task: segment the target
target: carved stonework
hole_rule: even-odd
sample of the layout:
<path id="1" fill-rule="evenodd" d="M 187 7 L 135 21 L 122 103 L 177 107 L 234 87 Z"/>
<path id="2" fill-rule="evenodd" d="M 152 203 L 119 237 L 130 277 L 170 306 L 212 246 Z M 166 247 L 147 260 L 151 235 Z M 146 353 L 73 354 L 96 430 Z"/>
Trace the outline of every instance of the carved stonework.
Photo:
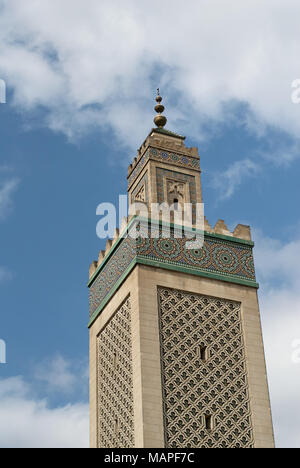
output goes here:
<path id="1" fill-rule="evenodd" d="M 135 196 L 135 201 L 138 202 L 144 202 L 142 203 L 146 202 L 146 196 L 145 185 L 143 185 Z"/>
<path id="2" fill-rule="evenodd" d="M 180 195 L 182 198 L 184 195 L 184 184 L 181 183 L 177 181 L 169 181 L 168 184 L 168 192 L 169 194 Z"/>
<path id="3" fill-rule="evenodd" d="M 175 200 L 177 200 L 177 204 L 178 203 L 182 204 L 187 203 L 186 196 L 186 185 L 182 182 L 175 180 L 167 180 L 167 200 L 169 205 L 173 205 Z"/>
<path id="4" fill-rule="evenodd" d="M 240 303 L 232 301 L 163 288 L 158 289 L 161 336 L 161 349 L 166 448 L 250 448 L 254 445 L 251 417 L 244 343 L 242 329 Z"/>
<path id="5" fill-rule="evenodd" d="M 131 194 L 130 200 L 132 204 L 137 202 L 146 203 L 148 202 L 149 195 L 148 180 L 148 172 L 145 173 L 145 174 L 134 189 Z"/>
<path id="6" fill-rule="evenodd" d="M 129 297 L 118 310 L 114 316 L 99 335 L 97 344 L 98 352 L 98 448 L 134 448 L 133 394 L 132 363 L 131 311 L 130 299 Z"/>
<path id="7" fill-rule="evenodd" d="M 158 167 L 156 170 L 157 192 L 157 200 L 159 204 L 166 202 L 172 205 L 176 197 L 181 203 L 192 203 L 193 224 L 196 222 L 196 210 L 197 196 L 196 181 L 195 177 L 188 174 L 182 173 L 176 171 L 172 171 Z M 182 198 L 178 193 L 179 198 L 175 196 L 170 196 L 171 194 L 172 186 L 179 188 L 180 192 L 184 194 Z"/>

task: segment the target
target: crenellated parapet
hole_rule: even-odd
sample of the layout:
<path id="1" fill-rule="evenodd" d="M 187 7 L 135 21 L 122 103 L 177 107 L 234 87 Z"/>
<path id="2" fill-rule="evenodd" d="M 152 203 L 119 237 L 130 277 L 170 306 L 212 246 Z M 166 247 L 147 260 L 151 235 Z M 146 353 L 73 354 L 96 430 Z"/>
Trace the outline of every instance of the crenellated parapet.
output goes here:
<path id="1" fill-rule="evenodd" d="M 246 240 L 251 241 L 251 233 L 250 226 L 246 225 L 238 224 L 232 232 L 230 231 L 224 221 L 225 220 L 218 220 L 214 228 L 212 228 L 210 224 L 208 222 L 206 216 L 205 219 L 205 226 L 204 230 L 207 232 L 214 233 Z"/>

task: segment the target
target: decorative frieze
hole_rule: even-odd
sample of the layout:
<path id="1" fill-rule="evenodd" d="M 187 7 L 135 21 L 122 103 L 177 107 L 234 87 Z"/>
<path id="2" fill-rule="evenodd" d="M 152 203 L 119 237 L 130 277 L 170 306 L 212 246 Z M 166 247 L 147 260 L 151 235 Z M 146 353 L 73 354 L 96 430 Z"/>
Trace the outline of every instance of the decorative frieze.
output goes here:
<path id="1" fill-rule="evenodd" d="M 178 237 L 181 232 L 175 227 L 167 228 L 157 223 L 158 231 L 156 237 L 152 238 L 153 232 L 147 220 L 135 218 L 131 224 L 129 230 L 140 229 L 143 235 L 134 240 L 127 232 L 126 237 L 120 238 L 107 255 L 90 282 L 90 318 L 93 319 L 112 292 L 124 280 L 135 264 L 143 264 L 180 271 L 201 276 L 211 277 L 215 279 L 257 287 L 252 251 L 253 243 L 219 235 L 205 233 L 203 248 L 187 249 L 186 245 L 191 239 L 185 236 Z"/>
<path id="2" fill-rule="evenodd" d="M 150 159 L 156 161 L 163 162 L 181 168 L 187 168 L 195 170 L 200 172 L 200 161 L 199 157 L 194 157 L 186 155 L 182 155 L 178 153 L 172 153 L 174 152 L 149 147 L 138 161 L 128 177 L 128 187 L 130 188 L 133 183 L 138 177 Z"/>

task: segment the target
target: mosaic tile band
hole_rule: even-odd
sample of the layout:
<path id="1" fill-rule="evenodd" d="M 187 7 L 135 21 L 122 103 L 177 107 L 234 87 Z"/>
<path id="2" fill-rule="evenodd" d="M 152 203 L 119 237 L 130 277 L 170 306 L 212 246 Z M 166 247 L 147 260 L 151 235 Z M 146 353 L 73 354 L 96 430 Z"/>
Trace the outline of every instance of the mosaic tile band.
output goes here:
<path id="1" fill-rule="evenodd" d="M 172 227 L 168 232 L 169 237 L 165 239 L 166 234 L 165 229 L 160 226 L 159 238 L 151 238 L 150 229 L 146 223 L 135 220 L 132 227 L 136 228 L 138 223 L 141 230 L 148 232 L 148 238 L 139 238 L 135 240 L 130 237 L 126 237 L 120 240 L 116 246 L 104 261 L 102 267 L 90 285 L 90 318 L 93 315 L 118 282 L 134 262 L 140 263 L 153 262 L 154 266 L 160 266 L 179 271 L 181 267 L 188 268 L 190 273 L 206 276 L 209 274 L 220 280 L 228 280 L 239 283 L 243 282 L 250 286 L 257 287 L 252 250 L 252 245 L 227 240 L 206 234 L 203 247 L 195 250 L 186 249 L 186 243 L 191 240 L 186 238 L 176 238 L 178 231 Z"/>
<path id="2" fill-rule="evenodd" d="M 128 186 L 129 188 L 139 175 L 144 168 L 146 164 L 150 159 L 171 164 L 183 168 L 188 168 L 200 171 L 200 160 L 197 158 L 166 151 L 164 151 L 154 148 L 149 148 L 138 162 L 137 165 L 128 178 Z"/>

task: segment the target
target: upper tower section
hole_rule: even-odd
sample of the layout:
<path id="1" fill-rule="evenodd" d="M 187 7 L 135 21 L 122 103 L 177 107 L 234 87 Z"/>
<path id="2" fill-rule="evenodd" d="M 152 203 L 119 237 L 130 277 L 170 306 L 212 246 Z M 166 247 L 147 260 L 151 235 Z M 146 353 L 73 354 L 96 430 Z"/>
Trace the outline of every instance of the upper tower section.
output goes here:
<path id="1" fill-rule="evenodd" d="M 200 177 L 200 160 L 197 148 L 195 147 L 190 148 L 185 145 L 185 137 L 170 131 L 164 128 L 167 122 L 166 116 L 162 115 L 164 108 L 162 102 L 162 98 L 158 92 L 155 109 L 158 115 L 155 117 L 154 122 L 157 128 L 153 128 L 140 148 L 133 162 L 128 169 L 128 181 L 129 203 L 132 204 L 138 202 L 147 203 L 150 208 L 151 203 L 161 203 L 166 202 L 170 205 L 179 203 L 183 205 L 185 203 L 192 203 L 194 207 L 198 203 L 202 203 L 202 195 Z"/>
<path id="2" fill-rule="evenodd" d="M 163 113 L 162 97 L 158 94 L 155 108 L 157 115 L 154 120 L 157 128 L 153 128 L 140 148 L 136 157 L 128 170 L 128 182 L 129 202 L 132 209 L 115 231 L 113 238 L 107 240 L 105 251 L 101 250 L 97 260 L 93 261 L 90 267 L 90 312 L 92 324 L 110 297 L 112 292 L 137 264 L 154 266 L 164 269 L 180 271 L 186 273 L 254 287 L 258 286 L 256 282 L 252 252 L 253 244 L 249 226 L 239 224 L 231 232 L 223 220 L 218 220 L 213 228 L 202 215 L 200 227 L 197 205 L 202 203 L 200 158 L 196 147 L 189 148 L 185 144 L 185 137 L 165 129 L 167 120 Z M 156 211 L 151 204 L 168 205 L 170 218 L 161 216 L 165 206 Z M 198 245 L 193 248 L 187 245 L 191 238 L 200 238 L 204 243 L 202 249 Z M 185 204 L 192 206 L 192 223 L 190 223 L 190 209 L 186 220 L 184 215 L 180 221 L 180 216 L 185 210 Z M 145 214 L 140 205 L 148 205 Z M 138 240 L 131 232 L 139 233 Z M 179 203 L 183 209 L 179 211 Z"/>

